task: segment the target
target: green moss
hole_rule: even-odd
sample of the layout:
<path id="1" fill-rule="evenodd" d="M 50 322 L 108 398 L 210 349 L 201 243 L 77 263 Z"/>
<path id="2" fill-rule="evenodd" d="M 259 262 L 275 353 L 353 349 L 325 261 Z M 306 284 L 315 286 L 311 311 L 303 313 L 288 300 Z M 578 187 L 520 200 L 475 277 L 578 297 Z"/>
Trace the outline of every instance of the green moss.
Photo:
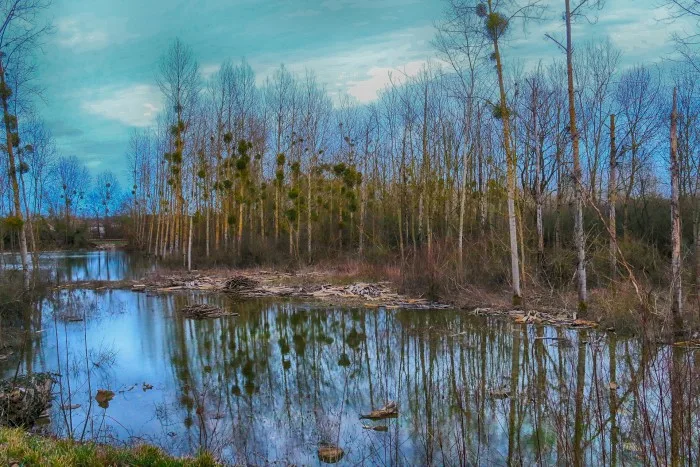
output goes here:
<path id="1" fill-rule="evenodd" d="M 578 306 L 578 312 L 580 313 L 584 313 L 588 310 L 588 306 L 586 302 L 584 301 L 579 301 Z"/>
<path id="2" fill-rule="evenodd" d="M 515 307 L 521 307 L 523 303 L 523 301 L 522 297 L 517 295 L 513 295 L 512 300 L 512 305 Z"/>
<path id="3" fill-rule="evenodd" d="M 20 429 L 0 428 L 0 464 L 9 465 L 15 463 L 25 466 L 62 466 L 66 465 L 87 466 L 98 466 L 107 465 L 124 466 L 128 465 L 139 466 L 212 466 L 219 465 L 209 454 L 200 454 L 195 457 L 181 458 L 175 458 L 167 455 L 155 446 L 141 445 L 128 448 L 107 446 L 91 443 L 79 443 L 66 440 L 57 440 L 31 435 Z"/>

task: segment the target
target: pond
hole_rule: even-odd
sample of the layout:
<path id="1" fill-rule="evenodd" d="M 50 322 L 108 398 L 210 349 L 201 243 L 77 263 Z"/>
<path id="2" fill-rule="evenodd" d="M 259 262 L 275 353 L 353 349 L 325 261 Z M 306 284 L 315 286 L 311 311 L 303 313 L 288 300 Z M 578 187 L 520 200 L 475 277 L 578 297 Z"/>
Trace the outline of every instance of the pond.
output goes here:
<path id="1" fill-rule="evenodd" d="M 318 447 L 328 444 L 343 449 L 342 464 L 385 465 L 569 465 L 670 463 L 672 455 L 689 463 L 698 461 L 700 425 L 697 368 L 700 354 L 688 348 L 645 345 L 639 340 L 618 338 L 613 334 L 521 325 L 453 310 L 420 311 L 348 308 L 281 300 L 238 301 L 227 295 L 193 293 L 151 295 L 124 290 L 62 290 L 38 304 L 30 322 L 40 337 L 1 365 L 4 373 L 47 370 L 59 374 L 48 430 L 59 435 L 115 443 L 147 441 L 179 456 L 207 449 L 231 464 L 319 464 Z M 238 315 L 199 321 L 184 318 L 179 310 L 192 303 L 212 303 Z M 398 417 L 374 421 L 359 418 L 390 401 L 397 402 Z M 113 391 L 113 398 L 97 398 L 98 390 Z"/>
<path id="2" fill-rule="evenodd" d="M 65 251 L 45 252 L 39 253 L 39 269 L 47 274 L 49 279 L 55 283 L 60 283 L 72 281 L 114 281 L 130 279 L 137 279 L 142 277 L 155 267 L 149 260 L 139 255 L 131 255 L 122 250 L 106 249 L 108 250 L 92 251 L 85 250 L 77 251 Z M 0 265 L 8 269 L 21 269 L 21 263 L 19 255 L 11 253 L 2 253 L 0 257 Z"/>

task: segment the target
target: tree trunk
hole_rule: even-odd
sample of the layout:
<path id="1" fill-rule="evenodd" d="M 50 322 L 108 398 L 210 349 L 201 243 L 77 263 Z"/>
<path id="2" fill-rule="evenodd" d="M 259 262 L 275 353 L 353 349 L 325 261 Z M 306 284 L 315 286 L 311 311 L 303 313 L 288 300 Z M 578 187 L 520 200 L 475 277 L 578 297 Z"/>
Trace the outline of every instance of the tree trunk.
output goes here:
<path id="1" fill-rule="evenodd" d="M 206 253 L 206 257 L 209 258 L 210 256 L 210 227 L 211 207 L 209 206 L 205 207 L 206 211 L 206 221 L 205 234 L 206 238 L 205 243 Z M 208 204 L 212 204 L 210 200 Z"/>
<path id="2" fill-rule="evenodd" d="M 700 212 L 696 212 L 694 219 L 694 232 L 695 264 L 695 278 L 696 300 L 696 304 L 698 313 L 700 316 Z"/>
<path id="3" fill-rule="evenodd" d="M 20 192 L 17 176 L 17 170 L 14 153 L 14 148 L 12 143 L 14 139 L 11 126 L 11 120 L 8 108 L 8 100 L 10 96 L 10 89 L 7 85 L 5 79 L 5 70 L 0 55 L 0 93 L 2 104 L 5 124 L 6 136 L 6 147 L 8 155 L 10 177 L 13 194 L 13 199 L 14 213 L 19 223 L 19 237 L 21 262 L 25 288 L 29 288 L 30 279 L 28 261 L 28 255 L 26 229 L 21 209 Z"/>
<path id="4" fill-rule="evenodd" d="M 677 91 L 674 87 L 673 94 L 673 104 L 671 116 L 670 133 L 670 158 L 671 180 L 671 210 L 672 232 L 671 238 L 672 244 L 672 277 L 671 294 L 672 303 L 671 310 L 674 323 L 674 332 L 679 335 L 682 331 L 682 320 L 681 315 L 682 311 L 681 262 L 681 233 L 679 203 L 679 173 L 677 145 Z"/>
<path id="5" fill-rule="evenodd" d="M 460 273 L 462 272 L 463 258 L 464 223 L 466 203 L 467 183 L 467 164 L 468 154 L 465 150 L 463 158 L 463 162 L 462 189 L 460 198 L 459 219 L 458 249 L 458 254 L 460 269 Z"/>
<path id="6" fill-rule="evenodd" d="M 193 216 L 189 216 L 189 231 L 188 236 L 187 259 L 187 269 L 189 273 L 192 269 L 192 248 L 193 226 Z"/>
<path id="7" fill-rule="evenodd" d="M 610 275 L 611 282 L 615 282 L 617 274 L 617 232 L 616 213 L 617 191 L 617 155 L 615 127 L 615 115 L 610 115 L 610 149 L 608 199 L 609 231 L 610 238 L 609 247 Z"/>
<path id="8" fill-rule="evenodd" d="M 307 250 L 308 262 L 311 263 L 312 247 L 312 183 L 312 178 L 313 164 L 310 164 L 309 171 L 307 177 Z"/>
<path id="9" fill-rule="evenodd" d="M 516 186 L 515 176 L 517 162 L 511 146 L 510 119 L 508 110 L 503 71 L 497 36 L 494 34 L 493 41 L 494 53 L 499 84 L 500 106 L 502 121 L 503 141 L 507 165 L 507 193 L 508 219 L 510 243 L 511 269 L 513 301 L 514 306 L 522 303 L 522 294 L 520 284 L 520 272 L 518 248 L 518 241 L 515 204 Z M 491 8 L 490 1 L 489 2 L 489 10 Z"/>
<path id="10" fill-rule="evenodd" d="M 574 237 L 577 254 L 577 271 L 579 310 L 585 311 L 587 304 L 587 287 L 584 228 L 583 223 L 583 185 L 579 149 L 579 136 L 576 123 L 576 115 L 574 85 L 573 56 L 572 33 L 570 0 L 565 0 L 566 40 L 569 116 L 569 126 L 572 143 L 572 147 L 574 171 L 573 176 L 575 184 L 575 226 Z"/>

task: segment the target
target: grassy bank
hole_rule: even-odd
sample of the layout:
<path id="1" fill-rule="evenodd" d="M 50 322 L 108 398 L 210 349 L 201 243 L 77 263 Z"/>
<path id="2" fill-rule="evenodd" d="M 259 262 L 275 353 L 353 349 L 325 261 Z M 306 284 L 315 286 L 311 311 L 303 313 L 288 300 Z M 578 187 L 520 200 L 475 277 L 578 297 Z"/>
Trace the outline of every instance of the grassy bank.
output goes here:
<path id="1" fill-rule="evenodd" d="M 9 466 L 13 465 L 30 466 L 107 466 L 212 466 L 219 465 L 208 455 L 200 455 L 195 458 L 174 458 L 167 455 L 157 448 L 151 446 L 141 445 L 129 448 L 120 448 L 89 443 L 80 444 L 66 440 L 58 440 L 29 434 L 23 430 L 17 429 L 0 428 L 0 464 Z"/>

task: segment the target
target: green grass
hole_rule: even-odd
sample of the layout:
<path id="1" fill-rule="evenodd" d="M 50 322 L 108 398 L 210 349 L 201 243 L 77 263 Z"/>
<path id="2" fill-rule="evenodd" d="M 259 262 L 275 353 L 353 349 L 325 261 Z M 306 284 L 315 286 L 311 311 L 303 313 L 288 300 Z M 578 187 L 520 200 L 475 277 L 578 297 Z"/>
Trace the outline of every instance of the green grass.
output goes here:
<path id="1" fill-rule="evenodd" d="M 210 455 L 202 454 L 194 458 L 172 458 L 156 447 L 145 445 L 140 445 L 128 448 L 121 448 L 91 443 L 80 443 L 32 435 L 20 429 L 0 428 L 0 465 L 39 466 L 155 466 L 161 467 L 192 466 L 204 467 L 218 465 Z"/>

